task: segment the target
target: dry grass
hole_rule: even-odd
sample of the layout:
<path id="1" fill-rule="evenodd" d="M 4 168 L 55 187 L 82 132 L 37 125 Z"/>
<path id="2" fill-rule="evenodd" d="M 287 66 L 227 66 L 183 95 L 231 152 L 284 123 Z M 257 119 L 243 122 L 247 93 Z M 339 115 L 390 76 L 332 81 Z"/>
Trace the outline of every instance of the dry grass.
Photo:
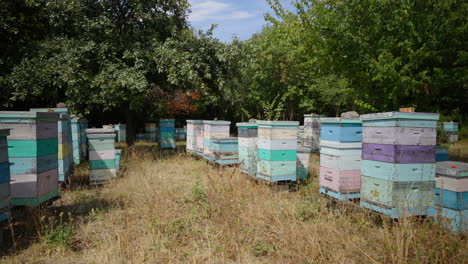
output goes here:
<path id="1" fill-rule="evenodd" d="M 4 263 L 226 263 L 462 263 L 468 259 L 466 234 L 456 235 L 441 228 L 428 219 L 394 221 L 362 209 L 354 203 L 333 204 L 319 196 L 317 183 L 318 157 L 314 155 L 311 160 L 313 178 L 310 183 L 301 185 L 298 191 L 287 193 L 275 193 L 267 186 L 248 180 L 234 169 L 221 170 L 179 152 L 162 155 L 153 145 L 141 143 L 124 151 L 122 177 L 101 188 L 86 187 L 86 164 L 77 169 L 69 188 L 63 192 L 63 198 L 51 207 L 31 211 L 17 218 L 14 223 L 15 243 L 2 259 Z M 45 243 L 47 232 L 64 225 L 73 227 L 71 246 L 51 245 Z M 72 217 L 60 225 L 59 220 L 60 211 Z M 11 242 L 11 234 L 4 238 Z"/>

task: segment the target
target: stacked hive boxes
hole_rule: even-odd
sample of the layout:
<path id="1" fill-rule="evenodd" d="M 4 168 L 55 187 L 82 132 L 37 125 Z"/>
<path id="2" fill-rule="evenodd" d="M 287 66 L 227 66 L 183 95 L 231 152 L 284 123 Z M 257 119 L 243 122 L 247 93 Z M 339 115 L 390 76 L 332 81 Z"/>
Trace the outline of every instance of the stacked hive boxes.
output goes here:
<path id="1" fill-rule="evenodd" d="M 449 147 L 443 146 L 436 146 L 435 159 L 436 162 L 448 161 L 449 159 L 449 152 L 448 154 Z"/>
<path id="2" fill-rule="evenodd" d="M 145 140 L 145 133 L 137 133 L 136 135 L 136 139 L 139 140 Z"/>
<path id="3" fill-rule="evenodd" d="M 160 149 L 173 149 L 176 147 L 175 142 L 175 120 L 173 119 L 160 119 L 159 136 Z"/>
<path id="4" fill-rule="evenodd" d="M 297 153 L 296 172 L 297 176 L 297 180 L 302 180 L 307 178 L 309 174 L 309 162 L 311 150 L 311 148 L 302 147 L 298 147 Z"/>
<path id="5" fill-rule="evenodd" d="M 320 130 L 320 125 L 319 121 L 320 115 L 312 114 L 307 114 L 305 115 L 304 116 L 304 131 L 303 146 L 309 148 L 310 148 L 315 151 L 319 150 Z"/>
<path id="6" fill-rule="evenodd" d="M 71 171 L 73 164 L 72 136 L 71 125 L 71 119 L 70 112 L 68 108 L 32 108 L 31 111 L 36 112 L 55 112 L 59 113 L 58 128 L 58 166 L 59 182 L 66 181 Z"/>
<path id="7" fill-rule="evenodd" d="M 79 122 L 81 139 L 80 143 L 81 145 L 81 149 L 80 147 L 82 158 L 85 159 L 88 157 L 87 137 L 86 130 L 88 126 L 87 120 L 81 118 Z"/>
<path id="8" fill-rule="evenodd" d="M 386 214 L 393 218 L 397 218 L 407 215 L 434 215 L 435 169 L 435 150 L 437 121 L 440 115 L 436 114 L 401 112 L 390 112 L 365 115 L 360 116 L 363 122 L 363 151 L 361 165 L 362 176 L 361 181 L 361 206 Z"/>
<path id="9" fill-rule="evenodd" d="M 304 144 L 304 140 L 305 136 L 304 131 L 304 126 L 299 126 L 298 129 L 297 142 L 299 147 L 302 147 Z"/>
<path id="10" fill-rule="evenodd" d="M 116 169 L 116 172 L 119 173 L 120 171 L 120 166 L 121 156 L 122 150 L 120 149 L 116 149 L 115 152 Z"/>
<path id="11" fill-rule="evenodd" d="M 238 139 L 236 138 L 214 138 L 213 141 L 213 149 L 216 163 L 223 165 L 237 164 L 239 163 L 238 152 Z"/>
<path id="12" fill-rule="evenodd" d="M 116 132 L 117 142 L 126 142 L 126 125 L 124 124 L 117 124 L 113 126 Z"/>
<path id="13" fill-rule="evenodd" d="M 180 141 L 182 141 L 186 139 L 186 137 L 187 129 L 185 125 L 183 128 L 176 128 L 176 139 Z"/>
<path id="14" fill-rule="evenodd" d="M 200 126 L 203 127 L 203 121 L 199 120 L 187 120 L 187 139 L 186 148 L 187 152 L 191 152 L 192 153 L 196 151 L 197 141 L 197 131 Z"/>
<path id="15" fill-rule="evenodd" d="M 145 126 L 145 140 L 149 142 L 156 142 L 157 127 L 156 123 L 146 123 Z"/>
<path id="16" fill-rule="evenodd" d="M 58 139 L 59 143 L 58 154 L 59 181 L 61 182 L 66 181 L 70 173 L 73 162 L 73 155 L 72 144 L 71 136 L 72 138 L 71 131 L 71 126 L 70 115 L 61 113 L 59 118 L 58 127 Z"/>
<path id="17" fill-rule="evenodd" d="M 31 112 L 13 112 L 5 111 L 0 113 L 0 129 L 5 128 L 12 128 L 8 137 L 8 152 L 10 164 L 11 184 L 11 204 L 18 206 L 35 206 L 59 196 L 58 185 L 58 127 L 57 122 L 59 117 L 59 113 Z"/>
<path id="18" fill-rule="evenodd" d="M 257 121 L 258 127 L 258 148 L 257 171 L 257 177 L 269 182 L 292 181 L 296 181 L 297 177 L 296 172 L 297 144 L 297 133 L 299 122 L 293 121 Z"/>
<path id="19" fill-rule="evenodd" d="M 71 121 L 71 127 L 72 143 L 72 147 L 73 159 L 75 164 L 80 164 L 82 158 L 81 147 L 81 138 L 80 119 L 77 117 L 73 117 Z"/>
<path id="20" fill-rule="evenodd" d="M 201 121 L 201 124 L 198 126 L 196 126 L 196 146 L 195 151 L 197 155 L 203 156 L 204 150 L 204 125 L 205 121 Z"/>
<path id="21" fill-rule="evenodd" d="M 436 196 L 435 201 L 438 211 L 439 216 L 444 224 L 448 224 L 448 227 L 455 231 L 466 232 L 468 231 L 468 163 L 447 161 L 443 162 L 438 162 L 436 166 Z"/>
<path id="22" fill-rule="evenodd" d="M 237 123 L 238 131 L 238 148 L 239 146 L 238 155 L 240 163 L 240 171 L 251 176 L 256 176 L 257 164 L 257 146 L 258 126 L 256 123 L 251 122 L 247 123 Z"/>
<path id="23" fill-rule="evenodd" d="M 0 222 L 10 218 L 10 166 L 8 156 L 8 147 L 7 138 L 10 133 L 10 129 L 0 129 Z"/>
<path id="24" fill-rule="evenodd" d="M 320 188 L 320 192 L 340 200 L 355 199 L 360 198 L 360 185 L 361 175 L 360 168 L 361 152 L 362 130 L 362 123 L 359 119 L 345 118 L 320 118 L 321 127 L 320 138 L 320 176 L 319 180 Z"/>
<path id="25" fill-rule="evenodd" d="M 112 178 L 116 176 L 116 168 L 115 133 L 115 129 L 86 129 L 89 145 L 89 158 L 90 180 L 90 184 L 102 184 L 106 182 Z"/>
<path id="26" fill-rule="evenodd" d="M 443 125 L 443 129 L 445 134 L 447 135 L 448 141 L 449 142 L 453 143 L 454 142 L 458 142 L 458 123 L 454 122 L 444 122 Z"/>
<path id="27" fill-rule="evenodd" d="M 204 121 L 204 125 L 203 134 L 204 138 L 203 149 L 203 154 L 206 160 L 215 160 L 213 144 L 213 139 L 218 138 L 229 138 L 230 125 L 231 121 L 212 120 L 214 121 Z"/>

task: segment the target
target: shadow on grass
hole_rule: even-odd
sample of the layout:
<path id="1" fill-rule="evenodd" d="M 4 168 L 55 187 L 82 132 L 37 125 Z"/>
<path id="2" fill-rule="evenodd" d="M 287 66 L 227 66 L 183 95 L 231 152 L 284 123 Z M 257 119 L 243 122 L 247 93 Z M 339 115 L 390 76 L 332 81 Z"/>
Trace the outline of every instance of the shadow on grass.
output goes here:
<path id="1" fill-rule="evenodd" d="M 0 256 L 15 254 L 30 247 L 32 245 L 41 241 L 47 231 L 52 231 L 59 225 L 67 225 L 76 226 L 76 222 L 85 223 L 95 220 L 103 215 L 102 214 L 116 208 L 123 208 L 124 204 L 123 200 L 114 199 L 112 200 L 101 198 L 95 193 L 88 193 L 85 191 L 80 191 L 77 196 L 75 201 L 70 204 L 61 204 L 60 200 L 55 202 L 54 206 L 44 206 L 36 208 L 22 207 L 13 208 L 12 212 L 13 218 L 10 223 L 2 227 L 3 235 L 3 241 L 0 247 Z M 74 242 L 79 245 L 79 240 Z M 79 251 L 79 246 L 74 249 Z"/>

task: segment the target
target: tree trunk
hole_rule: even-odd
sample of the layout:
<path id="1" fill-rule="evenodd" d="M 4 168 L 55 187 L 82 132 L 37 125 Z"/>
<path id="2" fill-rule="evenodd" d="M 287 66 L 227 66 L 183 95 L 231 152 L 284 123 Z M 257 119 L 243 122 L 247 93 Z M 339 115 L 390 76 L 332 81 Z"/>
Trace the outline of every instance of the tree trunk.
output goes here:
<path id="1" fill-rule="evenodd" d="M 127 106 L 126 109 L 126 120 L 127 138 L 126 136 L 128 146 L 132 146 L 134 144 L 135 140 L 136 132 L 135 115 L 134 111 L 131 110 L 129 106 Z"/>

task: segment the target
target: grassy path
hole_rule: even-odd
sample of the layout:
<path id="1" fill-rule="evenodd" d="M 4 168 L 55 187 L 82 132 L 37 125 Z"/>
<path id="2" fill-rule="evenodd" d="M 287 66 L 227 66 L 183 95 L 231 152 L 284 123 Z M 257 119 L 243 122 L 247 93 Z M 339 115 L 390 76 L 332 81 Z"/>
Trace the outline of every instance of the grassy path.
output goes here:
<path id="1" fill-rule="evenodd" d="M 20 211 L 13 227 L 15 244 L 4 255 L 0 262 L 6 263 L 242 263 L 462 263 L 468 259 L 468 242 L 463 235 L 455 235 L 440 228 L 429 220 L 404 220 L 399 223 L 361 209 L 353 203 L 332 205 L 318 195 L 317 177 L 318 156 L 313 156 L 311 163 L 314 178 L 310 184 L 301 186 L 297 192 L 285 193 L 274 193 L 266 186 L 250 181 L 233 169 L 220 170 L 182 153 L 162 157 L 155 146 L 142 143 L 124 151 L 122 176 L 101 189 L 85 186 L 87 174 L 86 164 L 82 164 L 76 171 L 70 187 L 63 192 L 62 199 L 49 208 Z M 7 242 L 12 241 L 10 229 L 5 229 Z"/>

